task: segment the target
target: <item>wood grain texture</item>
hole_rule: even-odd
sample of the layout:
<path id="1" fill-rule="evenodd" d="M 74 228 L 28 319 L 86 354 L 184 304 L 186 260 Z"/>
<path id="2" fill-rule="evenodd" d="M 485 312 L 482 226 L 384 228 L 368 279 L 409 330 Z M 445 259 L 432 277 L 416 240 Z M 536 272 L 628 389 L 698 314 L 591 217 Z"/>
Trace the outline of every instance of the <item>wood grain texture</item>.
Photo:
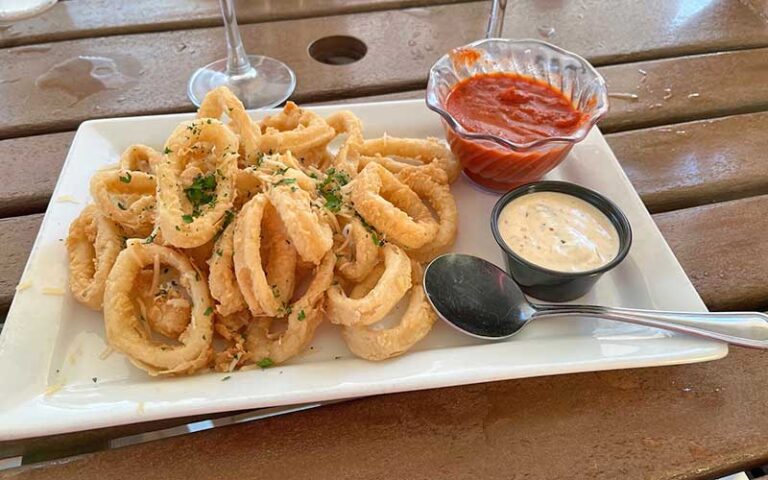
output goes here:
<path id="1" fill-rule="evenodd" d="M 606 139 L 649 210 L 655 213 L 768 193 L 768 169 L 764 155 L 768 150 L 768 111 L 751 114 L 739 115 L 606 135 Z"/>
<path id="2" fill-rule="evenodd" d="M 520 0 L 509 4 L 504 34 L 518 38 L 537 38 L 549 27 L 554 29 L 552 36 L 546 38 L 566 48 L 590 52 L 599 63 L 750 47 L 766 46 L 768 30 L 757 13 L 738 2 L 722 1 L 694 4 L 687 0 L 652 0 L 641 2 L 630 0 L 583 0 L 567 2 L 554 1 Z M 222 24 L 218 3 L 206 0 L 135 0 L 131 2 L 120 2 L 113 0 L 71 0 L 60 2 L 45 14 L 15 23 L 5 30 L 0 30 L 0 47 L 97 36 L 206 27 Z M 467 0 L 314 0 L 248 1 L 237 1 L 238 20 L 240 24 L 321 16 L 462 2 Z M 487 2 L 476 2 L 465 11 L 474 10 L 473 16 L 487 16 Z"/>
<path id="3" fill-rule="evenodd" d="M 93 479 L 132 478 L 146 474 L 161 480 L 196 478 L 203 470 L 207 479 L 252 478 L 255 471 L 262 478 L 323 479 L 440 478 L 612 480 L 622 478 L 653 480 L 710 479 L 768 461 L 768 394 L 760 381 L 768 364 L 768 358 L 760 352 L 734 348 L 724 360 L 692 365 L 552 376 L 374 397 L 251 423 L 206 431 L 166 440 L 80 456 L 65 460 L 0 472 L 0 478 L 21 480 L 63 478 Z"/>
<path id="4" fill-rule="evenodd" d="M 765 273 L 768 269 L 768 214 L 768 195 L 744 199 L 658 214 L 653 217 L 681 264 L 709 308 L 713 310 L 764 310 L 768 308 L 768 284 Z"/>
<path id="5" fill-rule="evenodd" d="M 609 132 L 639 128 L 733 114 L 768 110 L 768 82 L 763 81 L 768 75 L 768 48 L 752 50 L 719 53 L 605 67 L 599 70 L 605 76 L 610 92 L 636 94 L 639 98 L 637 102 L 611 98 L 611 113 L 601 125 L 602 131 Z"/>
<path id="6" fill-rule="evenodd" d="M 44 14 L 11 24 L 8 28 L 0 30 L 0 47 L 6 47 L 79 38 L 170 30 L 178 30 L 222 25 L 221 10 L 218 2 L 207 0 L 135 0 L 128 2 L 116 0 L 70 0 L 59 2 Z M 463 2 L 468 0 L 275 0 L 259 1 L 237 0 L 236 7 L 239 24 L 317 17 L 322 16 Z"/>
<path id="7" fill-rule="evenodd" d="M 0 64 L 9 66 L 0 71 L 0 97 L 8 100 L 0 114 L 0 138 L 73 129 L 80 122 L 90 118 L 189 111 L 192 107 L 185 94 L 186 83 L 195 69 L 221 57 L 225 50 L 220 28 L 117 36 L 77 40 L 0 50 Z M 247 49 L 279 58 L 295 69 L 299 83 L 293 100 L 304 102 L 374 95 L 424 87 L 428 69 L 443 52 L 481 36 L 486 22 L 488 3 L 484 2 L 247 25 L 241 29 Z M 711 56 L 689 57 L 654 64 L 623 65 L 602 69 L 614 92 L 640 91 L 641 102 L 613 102 L 613 112 L 603 125 L 610 130 L 658 124 L 662 117 L 681 121 L 709 115 L 755 111 L 768 106 L 764 77 L 768 63 L 765 49 Z M 753 32 L 749 38 L 767 39 L 768 29 L 748 8 L 736 2 L 721 2 L 699 13 L 712 21 L 712 30 L 700 26 L 659 26 L 655 35 L 649 25 L 662 16 L 647 14 L 635 20 L 645 41 L 627 34 L 625 29 L 582 26 L 571 30 L 564 28 L 552 41 L 583 54 L 598 63 L 683 53 L 685 45 L 727 48 L 716 42 L 727 32 Z M 35 80 L 54 66 L 78 56 L 102 56 L 110 58 L 129 55 L 136 68 L 135 82 L 122 88 L 102 90 L 79 100 L 59 89 L 38 89 Z M 320 37 L 341 34 L 356 36 L 368 44 L 368 52 L 362 60 L 345 66 L 324 65 L 309 58 L 306 47 Z M 616 18 L 624 18 L 623 27 L 636 28 L 621 8 L 627 2 L 611 3 L 611 8 L 579 9 L 574 1 L 566 10 L 541 9 L 539 19 L 577 24 L 578 14 L 592 22 L 617 24 Z M 539 24 L 514 14 L 510 7 L 508 30 L 520 36 L 536 36 Z M 718 30 L 721 14 L 730 19 L 732 10 L 745 18 Z M 719 71 L 737 72 L 738 77 L 720 83 Z M 701 95 L 696 102 L 681 100 L 682 96 L 695 91 Z M 642 86 L 637 68 L 646 68 L 650 74 Z M 664 88 L 671 88 L 675 96 L 663 102 Z M 656 0 L 660 9 L 678 3 Z M 709 41 L 699 37 L 717 31 Z M 752 45 L 745 38 L 738 45 Z"/>
<path id="8" fill-rule="evenodd" d="M 49 201 L 73 138 L 74 132 L 63 133 L 19 138 L 0 141 L 0 162 L 6 172 L 12 172 L 12 177 L 0 183 L 0 217 L 16 216 L 44 211 Z"/>
<path id="9" fill-rule="evenodd" d="M 3 254 L 0 258 L 0 311 L 5 312 L 9 307 L 15 293 L 15 289 L 21 277 L 42 220 L 43 214 L 25 216 L 0 219 L 0 245 L 3 245 Z"/>

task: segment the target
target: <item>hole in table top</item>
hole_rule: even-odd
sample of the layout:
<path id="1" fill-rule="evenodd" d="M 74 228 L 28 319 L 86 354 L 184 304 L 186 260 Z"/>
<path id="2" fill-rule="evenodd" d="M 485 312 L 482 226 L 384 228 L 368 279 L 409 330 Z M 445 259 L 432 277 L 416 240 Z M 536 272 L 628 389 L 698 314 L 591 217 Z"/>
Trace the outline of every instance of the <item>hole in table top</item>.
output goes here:
<path id="1" fill-rule="evenodd" d="M 311 44 L 308 49 L 309 55 L 314 59 L 322 63 L 333 65 L 344 65 L 353 63 L 363 58 L 367 52 L 367 47 L 365 43 L 355 37 L 347 36 L 329 36 L 318 39 Z"/>

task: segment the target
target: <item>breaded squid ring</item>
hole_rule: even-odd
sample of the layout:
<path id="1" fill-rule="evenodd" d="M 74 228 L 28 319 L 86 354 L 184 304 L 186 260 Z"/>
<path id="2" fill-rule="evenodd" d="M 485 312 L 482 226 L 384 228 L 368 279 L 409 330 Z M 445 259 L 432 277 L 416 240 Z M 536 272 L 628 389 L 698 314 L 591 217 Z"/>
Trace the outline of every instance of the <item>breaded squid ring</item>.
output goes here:
<path id="1" fill-rule="evenodd" d="M 198 110 L 197 118 L 209 118 L 220 119 L 225 112 L 231 120 L 230 125 L 240 138 L 245 152 L 244 165 L 256 165 L 259 157 L 259 140 L 261 133 L 259 126 L 250 117 L 245 110 L 241 101 L 226 87 L 222 86 L 210 91 L 205 97 Z"/>
<path id="2" fill-rule="evenodd" d="M 153 175 L 138 171 L 121 170 L 98 171 L 91 177 L 90 186 L 90 193 L 101 213 L 127 230 L 129 234 L 144 237 L 151 233 L 156 216 L 156 181 Z"/>
<path id="3" fill-rule="evenodd" d="M 372 233 L 365 228 L 359 219 L 355 218 L 349 223 L 348 241 L 354 251 L 354 260 L 344 257 L 340 258 L 338 264 L 338 271 L 345 278 L 352 281 L 359 281 L 366 277 L 379 262 L 380 246 L 374 241 Z"/>
<path id="4" fill-rule="evenodd" d="M 267 195 L 259 194 L 245 204 L 236 220 L 233 240 L 235 273 L 240 290 L 253 316 L 265 315 L 273 317 L 277 316 L 283 311 L 290 300 L 290 292 L 282 292 L 279 285 L 271 284 L 262 266 L 262 223 L 264 219 L 266 210 L 269 205 Z M 267 266 L 268 270 L 275 272 L 294 272 L 296 265 L 295 249 L 286 242 L 274 242 L 274 246 L 284 246 L 291 247 L 282 253 L 274 255 L 275 264 Z"/>
<path id="5" fill-rule="evenodd" d="M 235 178 L 237 171 L 237 155 L 238 139 L 227 127 L 217 120 L 206 119 L 183 122 L 176 128 L 166 143 L 165 149 L 167 153 L 157 167 L 157 224 L 162 232 L 164 240 L 170 245 L 182 248 L 191 248 L 199 246 L 211 240 L 216 234 L 227 210 L 232 209 L 235 193 Z M 186 156 L 193 150 L 197 148 L 199 143 L 212 144 L 211 155 L 215 155 L 215 205 L 202 205 L 202 212 L 197 216 L 192 216 L 193 210 L 185 194 L 187 185 L 183 185 L 180 178 L 187 165 Z"/>
<path id="6" fill-rule="evenodd" d="M 399 181 L 394 175 L 379 164 L 371 163 L 364 168 L 348 186 L 350 190 L 350 197 L 354 208 L 363 218 L 368 223 L 385 236 L 387 240 L 393 241 L 406 248 L 418 248 L 430 242 L 436 235 L 438 226 L 427 207 L 423 204 L 418 195 L 406 185 Z"/>
<path id="7" fill-rule="evenodd" d="M 261 152 L 268 152 L 283 153 L 289 151 L 298 157 L 319 147 L 325 147 L 335 136 L 335 130 L 329 126 L 323 118 L 313 112 L 299 108 L 295 103 L 288 101 L 282 112 L 272 116 L 264 118 L 261 123 L 267 129 L 261 136 L 259 143 Z"/>
<path id="8" fill-rule="evenodd" d="M 104 300 L 104 315 L 107 339 L 111 347 L 127 355 L 133 364 L 154 376 L 159 375 L 191 373 L 205 367 L 212 356 L 213 319 L 212 305 L 204 275 L 197 271 L 184 255 L 170 248 L 152 244 L 132 243 L 120 253 L 108 277 Z M 138 275 L 146 267 L 152 265 L 157 261 L 179 271 L 179 284 L 189 292 L 192 302 L 191 319 L 186 329 L 177 339 L 182 345 L 168 345 L 152 341 L 139 324 L 133 301 L 134 285 Z"/>
<path id="9" fill-rule="evenodd" d="M 268 330 L 272 319 L 259 319 L 251 323 L 247 330 L 245 346 L 252 362 L 257 363 L 269 359 L 270 363 L 279 364 L 303 352 L 308 346 L 312 339 L 317 328 L 323 320 L 323 305 L 326 291 L 332 283 L 335 259 L 332 252 L 328 252 L 321 261 L 306 291 L 290 308 L 290 312 L 287 317 L 287 327 L 285 331 L 277 335 L 271 335 Z"/>
<path id="10" fill-rule="evenodd" d="M 176 339 L 186 330 L 191 314 L 191 304 L 185 299 L 180 296 L 173 296 L 174 289 L 179 287 L 168 288 L 168 292 L 163 293 L 151 290 L 155 273 L 149 270 L 143 270 L 137 277 L 134 287 L 134 294 L 137 301 L 140 305 L 140 310 L 152 330 L 169 338 Z"/>
<path id="11" fill-rule="evenodd" d="M 100 213 L 95 205 L 88 205 L 70 225 L 66 244 L 68 253 L 70 274 L 69 283 L 70 290 L 77 301 L 95 310 L 101 310 L 107 277 L 122 247 L 123 239 L 122 232 L 118 226 Z"/>
<path id="12" fill-rule="evenodd" d="M 125 170 L 138 171 L 150 174 L 154 173 L 157 163 L 161 160 L 162 155 L 152 148 L 142 144 L 135 144 L 128 147 L 122 154 L 120 158 L 120 168 Z"/>
<path id="13" fill-rule="evenodd" d="M 407 308 L 397 325 L 391 328 L 378 329 L 367 326 L 347 326 L 343 328 L 342 335 L 350 351 L 361 358 L 373 361 L 383 360 L 403 354 L 429 333 L 436 320 L 436 315 L 427 300 L 421 283 L 423 272 L 422 267 L 416 262 L 412 263 L 412 288 Z"/>
<path id="14" fill-rule="evenodd" d="M 208 261 L 209 269 L 209 275 L 208 279 L 211 296 L 219 302 L 215 309 L 221 316 L 227 316 L 247 308 L 245 301 L 239 288 L 235 274 L 233 258 L 234 248 L 233 240 L 235 224 L 231 224 L 223 230 L 214 246 L 214 252 Z"/>
<path id="15" fill-rule="evenodd" d="M 399 161 L 390 157 L 398 157 L 407 158 L 426 165 L 436 160 L 438 164 L 447 174 L 449 183 L 454 182 L 461 170 L 460 164 L 448 148 L 435 138 L 420 139 L 391 137 L 386 135 L 376 139 L 365 140 L 361 152 L 361 164 L 365 166 L 372 161 L 378 162 L 394 173 L 413 164 Z"/>
<path id="16" fill-rule="evenodd" d="M 278 297 L 285 305 L 289 302 L 293 295 L 296 283 L 296 271 L 299 259 L 296 249 L 290 239 L 286 228 L 273 205 L 267 202 L 264 213 L 262 228 L 262 255 L 266 257 L 264 268 L 267 280 L 273 291 L 273 295 Z"/>
<path id="17" fill-rule="evenodd" d="M 448 250 L 455 242 L 458 226 L 458 213 L 455 201 L 448 185 L 434 181 L 422 168 L 413 167 L 404 169 L 397 174 L 398 179 L 410 187 L 419 197 L 428 202 L 438 216 L 438 229 L 434 238 L 424 246 L 416 249 L 406 250 L 411 258 L 420 262 L 427 262 Z"/>
<path id="18" fill-rule="evenodd" d="M 384 272 L 378 280 L 375 286 L 368 294 L 361 298 L 351 298 L 337 285 L 330 288 L 327 293 L 327 313 L 329 320 L 333 323 L 347 326 L 360 325 L 369 325 L 382 319 L 402 298 L 411 286 L 411 262 L 403 250 L 392 244 L 388 244 L 383 247 L 384 261 Z"/>
<path id="19" fill-rule="evenodd" d="M 286 229 L 287 233 L 300 257 L 307 262 L 318 264 L 325 254 L 333 247 L 333 233 L 329 225 L 321 220 L 317 213 L 312 208 L 310 194 L 304 190 L 286 185 L 277 185 L 269 192 L 269 199 L 279 215 Z"/>

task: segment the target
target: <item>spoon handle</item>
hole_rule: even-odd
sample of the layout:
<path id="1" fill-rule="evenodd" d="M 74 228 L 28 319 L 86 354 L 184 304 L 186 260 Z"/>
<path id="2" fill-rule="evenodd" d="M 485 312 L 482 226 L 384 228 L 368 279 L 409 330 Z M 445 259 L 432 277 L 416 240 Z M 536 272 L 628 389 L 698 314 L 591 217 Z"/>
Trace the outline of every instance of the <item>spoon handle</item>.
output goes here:
<path id="1" fill-rule="evenodd" d="M 602 318 L 698 335 L 723 341 L 736 345 L 753 348 L 768 349 L 768 315 L 757 312 L 667 312 L 586 305 L 535 305 L 534 318 L 578 315 Z"/>

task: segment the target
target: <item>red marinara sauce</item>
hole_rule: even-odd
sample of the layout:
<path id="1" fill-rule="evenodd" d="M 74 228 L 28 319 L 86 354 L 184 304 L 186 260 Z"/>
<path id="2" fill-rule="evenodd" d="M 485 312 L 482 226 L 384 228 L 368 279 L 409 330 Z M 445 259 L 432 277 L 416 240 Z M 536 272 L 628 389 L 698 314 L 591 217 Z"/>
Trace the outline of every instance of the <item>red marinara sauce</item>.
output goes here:
<path id="1" fill-rule="evenodd" d="M 562 92 L 546 83 L 530 77 L 513 73 L 495 72 L 475 75 L 463 80 L 453 87 L 445 103 L 446 110 L 468 131 L 497 136 L 518 144 L 523 144 L 542 139 L 570 135 L 580 127 L 586 118 Z M 460 159 L 468 175 L 479 183 L 493 189 L 502 190 L 539 179 L 561 161 L 572 147 L 571 143 L 559 143 L 517 150 L 507 149 L 491 142 L 470 140 L 462 138 L 449 129 L 448 139 L 453 151 Z"/>

